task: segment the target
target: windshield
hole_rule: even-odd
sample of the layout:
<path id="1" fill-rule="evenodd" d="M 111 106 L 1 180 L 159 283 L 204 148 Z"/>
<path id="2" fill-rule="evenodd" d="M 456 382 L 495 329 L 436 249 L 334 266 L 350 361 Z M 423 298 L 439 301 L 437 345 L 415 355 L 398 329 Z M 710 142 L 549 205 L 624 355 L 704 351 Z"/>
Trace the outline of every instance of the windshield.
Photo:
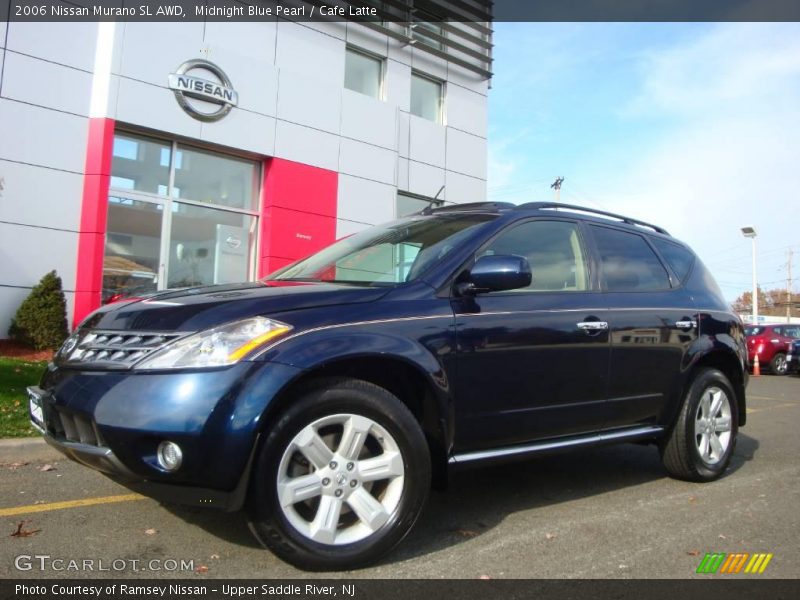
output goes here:
<path id="1" fill-rule="evenodd" d="M 348 237 L 309 257 L 269 276 L 267 280 L 294 281 L 320 281 L 372 286 L 389 286 L 414 280 L 422 275 L 428 268 L 455 248 L 479 226 L 493 219 L 498 215 L 480 214 L 450 214 L 414 216 L 371 228 Z"/>

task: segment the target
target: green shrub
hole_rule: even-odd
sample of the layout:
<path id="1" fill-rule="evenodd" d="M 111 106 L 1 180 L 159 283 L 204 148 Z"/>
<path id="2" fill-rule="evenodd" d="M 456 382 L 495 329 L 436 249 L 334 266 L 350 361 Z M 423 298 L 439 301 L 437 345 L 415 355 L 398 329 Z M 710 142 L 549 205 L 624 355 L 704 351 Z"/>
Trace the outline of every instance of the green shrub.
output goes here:
<path id="1" fill-rule="evenodd" d="M 68 329 L 66 315 L 66 301 L 62 288 L 62 282 L 54 270 L 43 277 L 23 302 L 13 319 L 8 333 L 12 339 L 38 350 L 49 349 L 55 350 L 61 345 L 68 335 Z"/>

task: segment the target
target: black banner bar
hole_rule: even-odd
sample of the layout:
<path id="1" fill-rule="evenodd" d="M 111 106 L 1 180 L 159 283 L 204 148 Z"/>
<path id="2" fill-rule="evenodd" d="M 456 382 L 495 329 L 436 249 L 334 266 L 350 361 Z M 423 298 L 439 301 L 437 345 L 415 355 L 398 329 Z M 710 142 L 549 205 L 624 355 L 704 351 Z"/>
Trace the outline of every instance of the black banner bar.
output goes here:
<path id="1" fill-rule="evenodd" d="M 493 21 L 508 22 L 783 22 L 800 21 L 800 0 L 493 0 L 388 0 L 83 0 L 0 0 L 0 17 L 12 21 L 162 21 L 273 21 L 279 19 L 316 22 L 352 20 L 379 23 L 403 23 L 416 20 L 483 23 L 490 16 Z"/>
<path id="2" fill-rule="evenodd" d="M 686 580 L 368 580 L 342 579 L 250 580 L 227 580 L 196 578 L 176 580 L 4 580 L 0 582 L 0 599 L 59 600 L 148 600 L 167 599 L 215 600 L 249 598 L 300 600 L 413 600 L 421 598 L 472 600 L 554 598 L 638 599 L 645 597 L 651 600 L 706 600 L 710 597 L 721 597 L 731 600 L 742 598 L 769 598 L 773 600 L 794 600 L 800 593 L 800 585 L 797 580 L 769 580 L 758 577 L 736 578 L 711 576 L 702 579 Z"/>

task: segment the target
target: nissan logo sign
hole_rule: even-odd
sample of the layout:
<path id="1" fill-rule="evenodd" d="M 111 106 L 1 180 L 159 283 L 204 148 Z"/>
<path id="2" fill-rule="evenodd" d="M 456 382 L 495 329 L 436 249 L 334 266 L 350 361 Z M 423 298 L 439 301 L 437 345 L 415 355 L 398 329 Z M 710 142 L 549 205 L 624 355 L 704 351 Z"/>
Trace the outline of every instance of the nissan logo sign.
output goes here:
<path id="1" fill-rule="evenodd" d="M 185 112 L 196 119 L 207 122 L 212 122 L 220 119 L 229 113 L 232 107 L 238 105 L 238 96 L 225 72 L 213 63 L 200 59 L 194 59 L 185 62 L 179 66 L 175 73 L 171 73 L 168 80 L 170 89 L 174 91 L 176 99 Z"/>

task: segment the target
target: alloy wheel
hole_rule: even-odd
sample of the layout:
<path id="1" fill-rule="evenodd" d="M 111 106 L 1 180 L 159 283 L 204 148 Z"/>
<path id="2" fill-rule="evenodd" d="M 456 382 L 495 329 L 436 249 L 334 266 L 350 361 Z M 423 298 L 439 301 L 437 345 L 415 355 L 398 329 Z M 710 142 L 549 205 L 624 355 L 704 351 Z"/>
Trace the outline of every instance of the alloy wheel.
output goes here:
<path id="1" fill-rule="evenodd" d="M 695 427 L 694 431 L 696 445 L 701 458 L 707 464 L 716 464 L 724 457 L 731 440 L 731 406 L 730 401 L 725 391 L 713 385 L 705 390 L 699 402 L 695 418 Z"/>
<path id="2" fill-rule="evenodd" d="M 278 501 L 284 516 L 294 529 L 307 538 L 322 544 L 339 545 L 354 543 L 369 537 L 390 520 L 402 497 L 405 475 L 404 461 L 398 444 L 386 429 L 371 419 L 358 414 L 334 414 L 315 420 L 296 434 L 283 453 L 278 469 L 277 480 Z"/>

